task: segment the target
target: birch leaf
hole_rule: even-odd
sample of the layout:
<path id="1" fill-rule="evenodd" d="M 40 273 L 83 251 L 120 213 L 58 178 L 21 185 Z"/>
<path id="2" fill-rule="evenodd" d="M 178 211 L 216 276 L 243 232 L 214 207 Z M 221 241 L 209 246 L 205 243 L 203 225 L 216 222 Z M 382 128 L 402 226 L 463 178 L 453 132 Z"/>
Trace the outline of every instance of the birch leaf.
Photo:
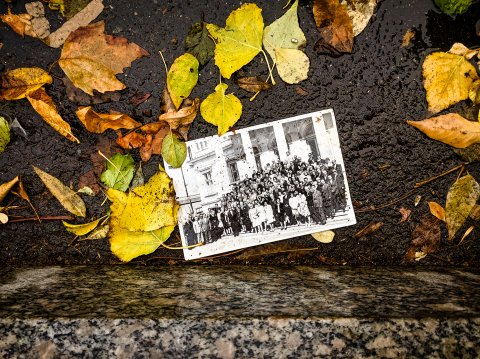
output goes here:
<path id="1" fill-rule="evenodd" d="M 67 222 L 63 221 L 62 222 L 67 231 L 74 234 L 78 236 L 82 236 L 87 234 L 94 230 L 98 225 L 101 219 L 101 218 L 91 222 L 82 224 L 71 224 Z"/>
<path id="2" fill-rule="evenodd" d="M 188 97 L 198 81 L 198 73 L 199 63 L 195 56 L 188 53 L 186 53 L 175 59 L 175 60 L 169 70 L 167 76 L 167 86 L 169 93 L 174 105 L 178 109 L 184 100 Z"/>
<path id="3" fill-rule="evenodd" d="M 451 114 L 442 115 L 419 121 L 407 121 L 407 123 L 417 128 L 431 138 L 457 148 L 465 148 L 475 143 L 480 142 L 480 123 L 475 121 L 470 121 L 455 113 L 449 113 Z"/>
<path id="4" fill-rule="evenodd" d="M 222 83 L 217 85 L 214 93 L 210 94 L 200 105 L 201 116 L 208 122 L 218 127 L 218 134 L 221 135 L 225 133 L 237 122 L 241 115 L 242 111 L 242 105 L 239 99 L 234 94 L 224 95 L 229 85 Z"/>
<path id="5" fill-rule="evenodd" d="M 65 121 L 62 118 L 58 113 L 55 105 L 53 101 L 42 87 L 34 92 L 27 95 L 27 99 L 38 114 L 56 131 L 65 137 L 72 142 L 81 143 L 73 134 L 70 125 Z"/>
<path id="6" fill-rule="evenodd" d="M 186 158 L 187 152 L 187 147 L 185 141 L 180 141 L 176 135 L 171 132 L 163 138 L 162 151 L 162 157 L 168 164 L 174 168 L 178 168 L 181 167 Z"/>
<path id="7" fill-rule="evenodd" d="M 319 242 L 324 243 L 330 243 L 332 242 L 335 235 L 336 234 L 332 231 L 323 231 L 321 232 L 314 233 L 313 232 L 312 237 Z"/>
<path id="8" fill-rule="evenodd" d="M 75 86 L 93 97 L 93 89 L 101 93 L 125 89 L 125 85 L 117 79 L 115 75 L 122 73 L 124 68 L 130 66 L 133 61 L 149 54 L 144 49 L 134 43 L 130 43 L 124 38 L 111 36 L 104 34 L 105 24 L 101 21 L 78 29 L 70 34 L 64 44 L 60 58 L 58 62 L 62 69 Z"/>
<path id="9" fill-rule="evenodd" d="M 426 91 L 426 96 L 428 104 L 428 110 L 433 113 L 439 112 L 451 106 L 452 105 L 468 98 L 469 91 L 474 81 L 478 79 L 478 76 L 474 66 L 469 63 L 463 56 L 442 52 L 437 52 L 428 55 L 423 64 L 424 87 Z"/>
<path id="10" fill-rule="evenodd" d="M 141 126 L 141 124 L 133 119 L 129 116 L 124 114 L 101 114 L 94 111 L 92 107 L 88 106 L 89 107 L 81 107 L 76 111 L 76 115 L 88 131 L 95 133 L 102 133 L 109 129 L 117 130 L 120 129 L 134 129 Z"/>
<path id="11" fill-rule="evenodd" d="M 368 24 L 371 18 L 375 12 L 379 0 L 342 0 L 341 4 L 346 6 L 347 12 L 352 21 L 353 35 L 356 36 L 360 34 L 365 28 Z"/>
<path id="12" fill-rule="evenodd" d="M 480 80 L 476 80 L 471 87 L 469 91 L 469 97 L 471 101 L 472 101 L 474 105 L 480 105 Z"/>
<path id="13" fill-rule="evenodd" d="M 185 48 L 186 52 L 190 53 L 198 59 L 200 66 L 203 66 L 214 56 L 215 44 L 211 38 L 209 37 L 209 33 L 206 27 L 206 22 L 197 22 L 192 26 L 187 35 L 185 41 Z"/>
<path id="14" fill-rule="evenodd" d="M 52 77 L 43 69 L 36 67 L 30 68 L 19 68 L 5 72 L 1 77 L 0 100 L 16 100 L 24 98 L 31 93 L 36 91 L 46 84 L 51 84 L 53 81 Z"/>
<path id="15" fill-rule="evenodd" d="M 86 208 L 84 203 L 82 199 L 75 192 L 65 185 L 59 180 L 53 176 L 34 166 L 33 167 L 34 171 L 35 171 L 47 188 L 66 210 L 73 214 L 77 216 L 84 217 L 86 216 Z"/>
<path id="16" fill-rule="evenodd" d="M 210 34 L 216 42 L 215 51 L 215 63 L 220 70 L 222 76 L 229 79 L 234 72 L 240 69 L 251 61 L 258 53 L 262 51 L 262 42 L 264 23 L 260 8 L 255 4 L 251 3 L 247 3 L 231 13 L 227 18 L 225 28 L 221 28 L 213 24 L 207 24 L 207 28 Z"/>
<path id="17" fill-rule="evenodd" d="M 0 116 L 0 154 L 4 152 L 6 148 L 10 141 L 10 129 L 9 125 L 7 121 L 4 117 Z"/>
<path id="18" fill-rule="evenodd" d="M 101 175 L 100 179 L 107 187 L 115 189 L 121 191 L 126 191 L 128 188 L 133 178 L 134 170 L 134 160 L 130 154 L 123 155 L 119 154 L 114 154 L 106 164 L 106 169 Z"/>
<path id="19" fill-rule="evenodd" d="M 446 206 L 446 222 L 450 241 L 454 237 L 456 233 L 462 226 L 474 207 L 480 195 L 480 186 L 474 178 L 469 174 L 462 177 L 457 180 L 450 189 L 447 195 Z"/>
<path id="20" fill-rule="evenodd" d="M 279 48 L 275 50 L 276 54 L 277 62 L 277 70 L 279 75 L 283 81 L 289 84 L 296 84 L 308 78 L 308 74 L 310 63 L 308 56 L 303 52 L 299 50 L 293 49 L 289 49 Z"/>

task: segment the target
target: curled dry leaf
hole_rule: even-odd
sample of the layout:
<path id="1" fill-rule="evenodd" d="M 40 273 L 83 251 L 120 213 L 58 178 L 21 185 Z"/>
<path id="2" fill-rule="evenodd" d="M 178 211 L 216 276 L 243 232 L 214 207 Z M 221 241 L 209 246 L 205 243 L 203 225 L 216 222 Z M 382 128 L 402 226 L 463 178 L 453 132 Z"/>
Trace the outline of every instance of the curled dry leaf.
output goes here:
<path id="1" fill-rule="evenodd" d="M 66 186 L 59 180 L 53 176 L 34 166 L 33 167 L 34 171 L 35 171 L 47 188 L 66 210 L 73 214 L 77 216 L 84 217 L 86 216 L 86 209 L 85 204 L 79 195 L 78 195 L 72 190 Z"/>
<path id="2" fill-rule="evenodd" d="M 20 180 L 18 183 L 18 192 L 14 194 L 16 194 L 17 195 L 28 203 L 34 212 L 39 222 L 41 222 L 40 218 L 37 211 L 33 205 L 28 194 L 25 189 L 24 184 L 23 186 L 23 181 Z"/>
<path id="3" fill-rule="evenodd" d="M 364 238 L 369 235 L 379 230 L 384 224 L 383 222 L 372 222 L 360 230 L 355 233 L 354 238 Z"/>
<path id="4" fill-rule="evenodd" d="M 118 130 L 119 129 L 134 129 L 142 125 L 127 115 L 123 114 L 100 114 L 94 111 L 92 107 L 81 107 L 76 111 L 76 115 L 88 131 L 95 133 L 102 133 L 108 129 Z"/>
<path id="5" fill-rule="evenodd" d="M 225 28 L 221 28 L 213 24 L 207 24 L 207 29 L 216 43 L 215 50 L 215 63 L 220 70 L 222 76 L 229 79 L 234 72 L 240 69 L 251 61 L 258 53 L 262 51 L 262 41 L 264 25 L 261 9 L 255 4 L 251 3 L 247 3 L 231 13 L 227 18 Z"/>
<path id="6" fill-rule="evenodd" d="M 399 210 L 400 214 L 401 212 L 402 217 L 400 221 L 400 223 L 402 223 L 408 221 L 411 215 L 411 210 L 401 207 Z"/>
<path id="7" fill-rule="evenodd" d="M 457 148 L 465 148 L 475 143 L 480 142 L 480 123 L 475 121 L 470 121 L 455 113 L 449 113 L 451 114 L 442 115 L 419 121 L 407 121 L 407 123 L 417 128 L 431 138 L 442 142 Z"/>
<path id="8" fill-rule="evenodd" d="M 94 230 L 98 225 L 101 220 L 101 218 L 91 222 L 82 224 L 71 224 L 67 222 L 63 221 L 62 222 L 67 231 L 76 235 L 77 236 L 82 236 L 87 234 Z"/>
<path id="9" fill-rule="evenodd" d="M 315 0 L 313 4 L 313 13 L 316 25 L 322 37 L 315 46 L 316 52 L 325 52 L 329 54 L 350 53 L 353 47 L 353 25 L 345 6 L 340 4 L 339 0 Z"/>
<path id="10" fill-rule="evenodd" d="M 27 95 L 27 99 L 38 114 L 56 131 L 69 140 L 73 142 L 80 143 L 80 142 L 73 134 L 70 125 L 65 121 L 62 118 L 58 113 L 55 105 L 53 101 L 42 87 L 34 92 Z"/>
<path id="11" fill-rule="evenodd" d="M 478 77 L 475 67 L 466 60 L 463 56 L 442 52 L 436 52 L 427 56 L 423 64 L 424 87 L 426 91 L 426 96 L 428 104 L 428 110 L 433 113 L 439 112 L 451 106 L 452 105 L 468 98 L 469 91 L 473 83 Z"/>
<path id="12" fill-rule="evenodd" d="M 319 242 L 327 244 L 327 243 L 331 243 L 333 241 L 335 234 L 334 232 L 329 230 L 330 231 L 325 231 L 314 233 L 312 235 L 313 238 Z"/>
<path id="13" fill-rule="evenodd" d="M 471 50 L 461 43 L 454 43 L 448 52 L 457 55 L 463 56 L 468 60 L 472 59 L 475 56 L 479 53 L 479 49 L 473 50 Z"/>
<path id="14" fill-rule="evenodd" d="M 462 243 L 465 238 L 473 231 L 475 227 L 474 226 L 470 226 L 465 232 L 462 237 L 460 241 L 458 242 L 461 243 Z"/>
<path id="15" fill-rule="evenodd" d="M 242 105 L 240 101 L 233 93 L 228 95 L 225 94 L 228 87 L 226 83 L 222 83 L 217 85 L 214 93 L 210 94 L 201 104 L 200 109 L 202 117 L 208 122 L 218 127 L 218 134 L 221 135 L 225 133 L 237 122 L 241 115 L 242 111 Z"/>
<path id="16" fill-rule="evenodd" d="M 36 67 L 29 68 L 20 68 L 8 71 L 1 75 L 0 100 L 16 100 L 24 98 L 31 93 L 36 91 L 46 84 L 51 84 L 53 81 L 52 77 L 43 69 Z"/>
<path id="17" fill-rule="evenodd" d="M 273 85 L 269 83 L 266 82 L 258 76 L 254 76 L 256 77 L 240 77 L 236 79 L 236 82 L 239 87 L 249 92 L 255 93 L 258 92 L 270 89 Z"/>
<path id="18" fill-rule="evenodd" d="M 198 81 L 198 73 L 199 63 L 195 56 L 188 53 L 186 53 L 175 59 L 167 74 L 167 88 L 175 108 L 178 109 L 184 100 L 188 97 Z"/>
<path id="19" fill-rule="evenodd" d="M 124 89 L 125 85 L 116 78 L 115 75 L 123 72 L 123 69 L 130 66 L 133 61 L 149 54 L 144 49 L 133 43 L 129 43 L 125 38 L 115 37 L 104 34 L 105 24 L 101 21 L 84 27 L 81 27 L 69 35 L 63 47 L 61 56 L 58 62 L 62 69 L 75 86 L 79 88 L 88 94 L 93 96 L 93 89 L 103 94 L 107 91 L 115 91 Z"/>
<path id="20" fill-rule="evenodd" d="M 368 24 L 371 18 L 375 12 L 379 0 L 342 0 L 341 4 L 346 6 L 347 12 L 352 21 L 353 35 L 356 36 L 360 34 L 365 28 Z"/>
<path id="21" fill-rule="evenodd" d="M 185 142 L 180 140 L 176 135 L 171 132 L 167 134 L 163 140 L 162 149 L 162 157 L 168 164 L 174 168 L 178 168 L 181 167 L 186 158 L 187 154 L 187 147 Z"/>
<path id="22" fill-rule="evenodd" d="M 200 99 L 196 98 L 192 101 L 188 99 L 185 100 L 182 106 L 178 111 L 173 107 L 169 107 L 169 95 L 167 90 L 165 88 L 164 92 L 165 110 L 167 111 L 159 116 L 159 120 L 167 122 L 172 130 L 178 129 L 184 127 L 185 127 L 187 132 L 190 125 L 196 117 L 200 106 Z"/>
<path id="23" fill-rule="evenodd" d="M 437 218 L 442 221 L 445 222 L 446 218 L 446 216 L 444 208 L 439 204 L 435 202 L 431 201 L 432 202 L 428 202 L 430 213 Z"/>
<path id="24" fill-rule="evenodd" d="M 13 187 L 15 184 L 19 182 L 19 178 L 18 176 L 16 177 L 10 181 L 2 184 L 0 186 L 0 203 L 4 199 Z"/>
<path id="25" fill-rule="evenodd" d="M 447 195 L 446 206 L 446 222 L 449 236 L 449 240 L 453 239 L 457 231 L 462 227 L 475 205 L 480 195 L 480 186 L 474 178 L 469 174 L 460 178 L 456 181 L 450 189 Z"/>

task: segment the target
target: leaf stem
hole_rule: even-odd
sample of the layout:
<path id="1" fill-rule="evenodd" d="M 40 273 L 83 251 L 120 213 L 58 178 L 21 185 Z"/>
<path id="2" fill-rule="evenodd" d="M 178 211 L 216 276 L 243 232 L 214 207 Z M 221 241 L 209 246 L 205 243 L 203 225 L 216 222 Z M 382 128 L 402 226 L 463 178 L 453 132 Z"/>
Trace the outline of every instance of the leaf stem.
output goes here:
<path id="1" fill-rule="evenodd" d="M 166 73 L 166 77 L 168 74 L 168 67 L 167 65 L 164 57 L 162 51 L 159 51 L 159 53 L 161 57 L 165 68 Z"/>
<path id="2" fill-rule="evenodd" d="M 268 58 L 264 50 L 262 49 L 261 51 L 266 61 L 269 72 L 269 76 L 271 77 L 271 81 L 273 85 L 276 85 L 276 83 L 273 76 L 272 69 L 268 60 Z"/>

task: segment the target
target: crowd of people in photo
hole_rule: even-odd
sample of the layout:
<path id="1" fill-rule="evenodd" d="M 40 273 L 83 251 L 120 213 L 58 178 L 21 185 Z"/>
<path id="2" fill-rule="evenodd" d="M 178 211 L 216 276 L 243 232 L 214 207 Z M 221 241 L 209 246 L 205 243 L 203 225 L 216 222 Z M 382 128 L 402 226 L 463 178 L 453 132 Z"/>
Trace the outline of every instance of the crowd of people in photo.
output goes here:
<path id="1" fill-rule="evenodd" d="M 303 161 L 296 155 L 285 161 L 278 161 L 268 164 L 265 168 L 254 173 L 251 177 L 235 183 L 230 192 L 222 196 L 221 203 L 217 204 L 206 211 L 200 210 L 190 215 L 183 225 L 184 234 L 188 245 L 214 242 L 223 236 L 231 236 L 236 237 L 243 233 L 262 233 L 275 230 L 285 230 L 290 226 L 308 226 L 326 223 L 329 218 L 334 218 L 337 211 L 345 211 L 346 205 L 346 195 L 342 167 L 334 160 L 317 158 L 311 153 L 307 161 Z"/>

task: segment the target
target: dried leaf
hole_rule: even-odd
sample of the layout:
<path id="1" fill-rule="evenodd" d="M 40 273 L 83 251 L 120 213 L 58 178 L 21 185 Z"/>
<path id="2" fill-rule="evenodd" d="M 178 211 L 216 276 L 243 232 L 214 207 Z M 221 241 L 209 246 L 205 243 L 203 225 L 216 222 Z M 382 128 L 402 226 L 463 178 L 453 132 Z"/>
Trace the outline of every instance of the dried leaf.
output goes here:
<path id="1" fill-rule="evenodd" d="M 71 224 L 64 221 L 62 221 L 63 224 L 67 231 L 76 235 L 77 236 L 82 236 L 87 234 L 94 230 L 98 225 L 101 220 L 101 218 L 91 222 L 82 224 Z"/>
<path id="2" fill-rule="evenodd" d="M 402 44 L 401 47 L 404 48 L 408 46 L 415 37 L 416 33 L 416 30 L 412 28 L 410 29 L 408 29 L 404 35 L 402 40 Z"/>
<path id="3" fill-rule="evenodd" d="M 200 106 L 200 99 L 196 98 L 193 102 L 187 99 L 182 106 L 178 111 L 175 108 L 167 110 L 167 111 L 159 116 L 159 120 L 167 122 L 172 130 L 178 129 L 180 127 L 185 126 L 189 127 L 196 117 L 198 110 Z M 166 95 L 168 96 L 168 91 Z M 164 94 L 165 95 L 165 89 Z"/>
<path id="4" fill-rule="evenodd" d="M 319 30 L 323 40 L 320 44 L 315 46 L 317 51 L 336 54 L 337 53 L 351 53 L 353 46 L 353 25 L 347 11 L 346 6 L 340 4 L 338 0 L 315 0 L 313 4 L 313 12 L 316 25 L 318 30 Z"/>
<path id="5" fill-rule="evenodd" d="M 47 72 L 40 68 L 36 67 L 30 68 L 20 68 L 8 71 L 1 75 L 1 79 L 0 100 L 16 100 L 24 98 L 31 93 L 36 91 L 46 84 L 51 84 L 54 80 Z"/>
<path id="6" fill-rule="evenodd" d="M 446 206 L 446 222 L 449 236 L 449 240 L 453 239 L 456 233 L 463 225 L 465 221 L 474 207 L 480 195 L 480 186 L 477 182 L 471 175 L 468 174 L 460 178 L 456 181 L 450 189 L 447 195 Z"/>
<path id="7" fill-rule="evenodd" d="M 480 220 L 480 206 L 476 204 L 475 204 L 471 211 L 469 215 L 473 220 L 478 221 Z"/>
<path id="8" fill-rule="evenodd" d="M 400 214 L 401 212 L 402 217 L 400 221 L 400 223 L 402 223 L 408 221 L 411 215 L 411 210 L 401 207 L 399 210 Z"/>
<path id="9" fill-rule="evenodd" d="M 95 133 L 102 133 L 108 129 L 118 130 L 119 129 L 134 129 L 142 125 L 127 115 L 123 114 L 100 114 L 94 111 L 92 107 L 81 107 L 76 111 L 76 115 L 88 131 Z"/>
<path id="10" fill-rule="evenodd" d="M 421 220 L 416 226 L 412 232 L 412 245 L 416 250 L 420 250 L 427 254 L 436 252 L 439 248 L 441 236 L 440 222 L 437 218 L 430 215 L 425 215 Z"/>
<path id="11" fill-rule="evenodd" d="M 472 59 L 475 56 L 479 53 L 479 50 L 471 50 L 461 43 L 454 43 L 448 52 L 452 54 L 463 56 L 468 60 Z"/>
<path id="12" fill-rule="evenodd" d="M 478 76 L 474 66 L 469 63 L 463 56 L 442 52 L 436 52 L 427 56 L 423 64 L 424 87 L 426 91 L 426 96 L 428 104 L 428 110 L 433 113 L 439 112 L 447 108 L 456 103 L 468 98 L 469 91 L 474 81 L 478 79 Z"/>
<path id="13" fill-rule="evenodd" d="M 103 94 L 107 91 L 123 90 L 126 86 L 118 80 L 115 75 L 123 72 L 124 67 L 129 67 L 134 60 L 149 55 L 146 51 L 134 43 L 130 43 L 124 38 L 116 38 L 112 36 L 104 34 L 105 25 L 102 21 L 80 28 L 70 34 L 65 43 L 58 63 L 73 84 L 88 94 L 93 96 L 93 89 Z"/>
<path id="14" fill-rule="evenodd" d="M 16 177 L 10 181 L 2 184 L 0 186 L 0 202 L 4 201 L 3 200 L 7 195 L 16 183 L 19 182 L 19 178 L 18 176 Z"/>
<path id="15" fill-rule="evenodd" d="M 104 7 L 102 0 L 93 0 L 74 16 L 66 22 L 58 29 L 45 39 L 45 43 L 51 47 L 56 48 L 62 46 L 71 33 L 75 31 L 81 27 L 89 25 L 99 14 L 103 11 Z"/>
<path id="16" fill-rule="evenodd" d="M 384 224 L 383 222 L 372 222 L 354 234 L 354 238 L 363 238 L 379 230 Z"/>
<path id="17" fill-rule="evenodd" d="M 87 236 L 84 240 L 94 240 L 106 238 L 110 228 L 111 227 L 107 224 L 104 225 L 97 228 Z"/>
<path id="18" fill-rule="evenodd" d="M 420 202 L 422 197 L 421 195 L 417 195 L 414 200 L 414 206 L 417 207 Z"/>
<path id="19" fill-rule="evenodd" d="M 476 121 L 470 121 L 455 113 L 449 113 L 451 114 L 442 115 L 419 121 L 407 121 L 407 123 L 417 128 L 431 138 L 442 142 L 454 147 L 461 148 L 465 148 L 475 143 L 480 142 L 480 123 Z"/>
<path id="20" fill-rule="evenodd" d="M 62 118 L 58 113 L 55 105 L 53 101 L 42 87 L 34 92 L 27 95 L 27 99 L 38 114 L 56 131 L 69 140 L 73 142 L 80 143 L 80 142 L 73 134 L 70 125 L 65 121 Z"/>
<path id="21" fill-rule="evenodd" d="M 371 18 L 375 12 L 379 0 L 342 0 L 341 4 L 346 6 L 347 12 L 352 21 L 353 33 L 354 37 L 355 36 L 359 35 L 365 28 L 368 24 Z"/>
<path id="22" fill-rule="evenodd" d="M 187 35 L 185 41 L 185 51 L 191 54 L 196 57 L 202 67 L 214 56 L 215 44 L 209 35 L 205 22 L 197 22 L 192 26 Z"/>
<path id="23" fill-rule="evenodd" d="M 61 181 L 47 173 L 38 168 L 33 166 L 34 171 L 35 171 L 47 188 L 66 210 L 73 214 L 77 216 L 84 217 L 86 216 L 86 208 L 84 203 L 82 199 L 72 190 L 68 187 L 64 185 Z"/>
<path id="24" fill-rule="evenodd" d="M 249 92 L 255 93 L 258 92 L 270 89 L 272 86 L 272 84 L 266 82 L 256 75 L 255 77 L 240 77 L 236 79 L 236 82 L 239 87 Z"/>
<path id="25" fill-rule="evenodd" d="M 234 94 L 224 95 L 229 85 L 222 83 L 217 85 L 214 93 L 210 94 L 201 104 L 200 109 L 202 117 L 208 122 L 218 127 L 218 134 L 221 135 L 225 133 L 237 122 L 241 115 L 242 111 L 242 105 L 239 99 Z"/>
<path id="26" fill-rule="evenodd" d="M 14 193 L 17 195 L 28 203 L 34 212 L 39 222 L 41 222 L 40 218 L 37 211 L 33 205 L 25 189 L 22 181 L 20 180 L 18 183 L 18 193 Z"/>
<path id="27" fill-rule="evenodd" d="M 134 160 L 130 154 L 123 155 L 119 154 L 116 154 L 107 161 L 106 169 L 101 175 L 100 179 L 107 187 L 115 189 L 121 191 L 126 191 L 129 187 L 131 180 L 132 182 L 134 171 Z"/>
<path id="28" fill-rule="evenodd" d="M 95 196 L 96 193 L 91 187 L 87 186 L 82 186 L 76 193 L 85 194 L 89 196 Z"/>
<path id="29" fill-rule="evenodd" d="M 9 125 L 7 121 L 4 117 L 0 116 L 0 154 L 4 152 L 6 148 L 10 141 L 10 129 Z"/>
<path id="30" fill-rule="evenodd" d="M 333 241 L 335 234 L 333 231 L 323 231 L 321 232 L 314 233 L 313 232 L 312 237 L 319 242 L 327 244 L 327 243 L 331 243 Z"/>
<path id="31" fill-rule="evenodd" d="M 296 85 L 295 90 L 298 95 L 304 96 L 308 96 L 309 93 L 306 90 L 299 86 L 297 86 Z"/>
<path id="32" fill-rule="evenodd" d="M 162 157 L 168 164 L 174 168 L 178 168 L 181 167 L 186 158 L 187 152 L 187 147 L 185 141 L 180 141 L 176 135 L 171 132 L 163 138 L 162 151 Z"/>
<path id="33" fill-rule="evenodd" d="M 184 100 L 188 97 L 198 81 L 198 71 L 199 63 L 195 56 L 188 53 L 186 53 L 175 59 L 175 60 L 169 70 L 167 76 L 167 87 L 173 103 L 178 110 Z"/>
<path id="34" fill-rule="evenodd" d="M 465 238 L 473 231 L 475 227 L 474 226 L 470 226 L 465 232 L 462 237 L 459 243 L 459 244 L 462 243 Z"/>
<path id="35" fill-rule="evenodd" d="M 121 97 L 120 93 L 115 91 L 111 92 L 106 92 L 103 94 L 94 91 L 94 96 L 90 96 L 83 91 L 75 87 L 71 81 L 67 77 L 63 77 L 62 80 L 64 84 L 66 89 L 66 93 L 69 101 L 76 103 L 82 106 L 85 106 L 119 101 Z"/>
<path id="36" fill-rule="evenodd" d="M 207 28 L 210 34 L 216 42 L 215 51 L 215 63 L 218 67 L 222 76 L 229 79 L 234 72 L 240 69 L 251 61 L 258 53 L 262 51 L 262 41 L 264 24 L 260 9 L 256 4 L 248 3 L 242 5 L 240 8 L 230 13 L 227 19 L 225 28 L 221 28 L 213 24 L 206 24 Z"/>
<path id="37" fill-rule="evenodd" d="M 146 101 L 151 97 L 151 93 L 136 92 L 135 95 L 130 98 L 130 103 L 135 106 L 138 106 Z"/>
<path id="38" fill-rule="evenodd" d="M 82 175 L 79 179 L 79 183 L 78 187 L 81 189 L 86 188 L 90 188 L 93 192 L 95 194 L 99 193 L 101 189 L 101 188 L 97 181 L 97 177 L 93 169 L 89 171 L 88 171 Z M 103 161 L 102 163 L 102 168 L 99 175 L 100 175 L 103 170 Z M 84 193 L 79 191 L 76 192 L 82 193 Z"/>
<path id="39" fill-rule="evenodd" d="M 279 48 L 275 49 L 277 62 L 277 70 L 279 75 L 283 81 L 289 84 L 296 84 L 308 78 L 308 73 L 310 64 L 310 60 L 306 54 L 299 50 L 293 49 L 287 49 Z"/>
<path id="40" fill-rule="evenodd" d="M 445 222 L 446 218 L 446 214 L 444 209 L 441 205 L 437 203 L 432 201 L 433 202 L 428 202 L 430 213 L 437 218 L 442 221 Z"/>
<path id="41" fill-rule="evenodd" d="M 421 251 L 419 252 L 415 252 L 415 261 L 419 261 L 427 256 L 427 253 L 421 252 Z"/>
<path id="42" fill-rule="evenodd" d="M 27 26 L 31 26 L 31 17 L 30 15 L 25 13 L 21 14 L 12 14 L 10 11 L 6 14 L 0 15 L 0 17 L 4 23 L 10 26 L 14 32 L 23 37 L 25 33 Z"/>

